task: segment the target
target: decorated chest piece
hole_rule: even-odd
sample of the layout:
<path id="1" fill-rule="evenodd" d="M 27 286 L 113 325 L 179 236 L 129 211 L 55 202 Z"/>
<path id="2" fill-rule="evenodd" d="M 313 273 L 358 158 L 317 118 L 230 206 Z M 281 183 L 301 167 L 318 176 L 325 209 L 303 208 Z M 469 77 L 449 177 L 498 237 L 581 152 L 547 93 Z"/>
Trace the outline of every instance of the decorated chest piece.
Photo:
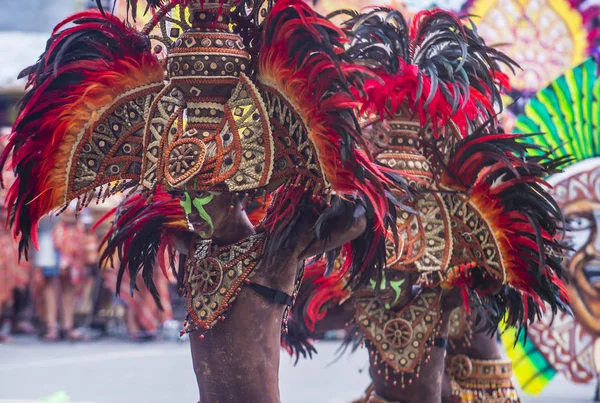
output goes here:
<path id="1" fill-rule="evenodd" d="M 442 314 L 440 305 L 441 291 L 437 290 L 425 289 L 418 294 L 413 301 L 398 312 L 385 308 L 378 299 L 371 295 L 357 297 L 355 305 L 356 309 L 355 318 L 356 325 L 361 329 L 368 344 L 370 344 L 373 364 L 385 373 L 387 379 L 389 379 L 390 370 L 393 375 L 402 374 L 398 377 L 394 377 L 393 382 L 395 386 L 399 377 L 402 387 L 406 377 L 410 380 L 413 374 L 418 374 L 422 364 L 427 361 L 426 350 L 432 346 L 434 340 L 437 336 Z"/>
<path id="2" fill-rule="evenodd" d="M 185 295 L 188 300 L 188 314 L 184 326 L 184 332 L 188 333 L 197 330 L 210 330 L 218 320 L 224 320 L 225 314 L 240 292 L 243 284 L 248 284 L 262 256 L 264 245 L 264 234 L 256 234 L 226 247 L 213 247 L 212 242 L 208 240 L 196 239 L 192 242 L 185 269 Z"/>

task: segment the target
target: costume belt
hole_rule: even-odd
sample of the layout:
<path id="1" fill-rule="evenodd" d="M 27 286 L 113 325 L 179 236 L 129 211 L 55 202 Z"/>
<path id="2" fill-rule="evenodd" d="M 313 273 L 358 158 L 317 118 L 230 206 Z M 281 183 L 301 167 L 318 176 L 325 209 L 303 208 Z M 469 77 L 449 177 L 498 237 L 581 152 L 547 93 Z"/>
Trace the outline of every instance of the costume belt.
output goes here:
<path id="1" fill-rule="evenodd" d="M 521 402 L 511 380 L 512 376 L 512 364 L 510 360 L 480 360 L 474 359 L 462 354 L 452 356 L 448 356 L 446 360 L 446 370 L 451 382 L 453 402 L 460 403 L 473 403 L 477 402 L 496 403 L 512 403 Z"/>

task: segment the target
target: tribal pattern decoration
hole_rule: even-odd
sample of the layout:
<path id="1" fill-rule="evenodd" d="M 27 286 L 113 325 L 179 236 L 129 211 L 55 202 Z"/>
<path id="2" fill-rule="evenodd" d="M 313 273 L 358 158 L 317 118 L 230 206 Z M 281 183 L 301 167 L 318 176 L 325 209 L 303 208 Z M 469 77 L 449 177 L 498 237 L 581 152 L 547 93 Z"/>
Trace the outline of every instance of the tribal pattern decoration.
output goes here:
<path id="1" fill-rule="evenodd" d="M 372 296 L 363 297 L 357 296 L 355 323 L 362 331 L 366 341 L 374 346 L 378 353 L 375 366 L 379 363 L 383 364 L 395 374 L 401 373 L 408 375 L 419 372 L 419 368 L 423 361 L 423 356 L 427 348 L 431 346 L 436 335 L 436 329 L 440 326 L 441 315 L 440 302 L 441 292 L 434 290 L 423 290 L 409 305 L 397 312 L 390 310 L 383 309 L 380 302 Z"/>
<path id="2" fill-rule="evenodd" d="M 253 235 L 234 244 L 223 247 L 213 247 L 210 240 L 195 239 L 190 248 L 190 256 L 186 261 L 185 294 L 188 300 L 188 315 L 184 325 L 184 332 L 192 332 L 196 330 L 208 330 L 213 327 L 217 320 L 224 317 L 225 312 L 229 309 L 240 291 L 242 286 L 250 280 L 258 263 L 262 257 L 264 242 L 264 234 Z"/>
<path id="3" fill-rule="evenodd" d="M 303 0 L 172 0 L 147 2 L 152 16 L 140 30 L 103 10 L 88 11 L 71 16 L 56 27 L 41 58 L 21 74 L 28 77 L 28 90 L 20 105 L 18 117 L 0 159 L 1 166 L 13 169 L 17 178 L 8 193 L 9 222 L 20 241 L 20 252 L 27 254 L 30 243 L 37 244 L 36 228 L 40 217 L 59 211 L 75 199 L 79 209 L 127 189 L 140 190 L 150 203 L 156 194 L 183 191 L 227 192 L 252 198 L 274 193 L 263 227 L 270 236 L 266 253 L 270 256 L 299 237 L 293 225 L 307 209 L 322 217 L 317 238 L 325 238 L 340 210 L 358 202 L 367 208 L 370 233 L 343 247 L 352 258 L 345 269 L 362 284 L 368 281 L 371 266 L 381 266 L 385 251 L 384 238 L 395 208 L 402 207 L 391 194 L 403 195 L 407 190 L 402 177 L 373 161 L 366 149 L 356 114 L 362 105 L 355 92 L 362 93 L 366 77 L 375 77 L 374 72 L 345 55 L 349 34 L 312 10 Z M 131 255 L 121 256 L 134 265 L 153 265 L 138 259 L 130 247 Z M 132 18 L 136 19 L 138 1 L 128 0 Z M 125 234 L 116 229 L 119 236 L 111 240 L 125 239 Z"/>
<path id="4" fill-rule="evenodd" d="M 452 391 L 452 403 L 474 403 L 479 402 L 502 403 L 519 403 L 520 401 L 517 392 L 512 383 L 512 362 L 509 360 L 477 360 L 461 354 L 446 357 L 446 371 L 450 378 L 450 382 Z"/>
<path id="5" fill-rule="evenodd" d="M 462 345 L 470 345 L 473 335 L 473 331 L 471 321 L 467 312 L 464 306 L 460 306 L 453 309 L 450 313 L 448 320 L 448 342 L 451 347 L 455 348 Z"/>

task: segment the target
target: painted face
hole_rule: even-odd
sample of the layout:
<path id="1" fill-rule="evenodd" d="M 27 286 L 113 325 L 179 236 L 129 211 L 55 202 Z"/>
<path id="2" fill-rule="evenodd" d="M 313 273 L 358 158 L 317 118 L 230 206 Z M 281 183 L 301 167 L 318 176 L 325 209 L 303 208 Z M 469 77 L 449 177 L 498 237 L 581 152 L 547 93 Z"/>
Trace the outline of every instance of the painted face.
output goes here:
<path id="1" fill-rule="evenodd" d="M 191 230 L 203 238 L 210 238 L 213 234 L 216 228 L 218 228 L 228 214 L 232 195 L 229 193 L 224 193 L 201 191 L 177 191 L 173 193 L 180 199 L 181 205 L 187 217 Z"/>
<path id="2" fill-rule="evenodd" d="M 566 240 L 574 250 L 567 254 L 566 266 L 569 272 L 570 281 L 568 285 L 572 308 L 577 319 L 592 332 L 600 337 L 600 280 L 600 157 L 582 161 L 566 169 L 564 173 L 551 178 L 551 182 L 554 186 L 552 193 L 564 213 L 567 225 Z"/>
<path id="3" fill-rule="evenodd" d="M 414 273 L 403 272 L 396 270 L 385 270 L 381 283 L 378 288 L 375 281 L 371 280 L 370 286 L 374 291 L 375 295 L 381 304 L 387 309 L 402 309 L 412 297 L 411 287 L 412 288 Z"/>

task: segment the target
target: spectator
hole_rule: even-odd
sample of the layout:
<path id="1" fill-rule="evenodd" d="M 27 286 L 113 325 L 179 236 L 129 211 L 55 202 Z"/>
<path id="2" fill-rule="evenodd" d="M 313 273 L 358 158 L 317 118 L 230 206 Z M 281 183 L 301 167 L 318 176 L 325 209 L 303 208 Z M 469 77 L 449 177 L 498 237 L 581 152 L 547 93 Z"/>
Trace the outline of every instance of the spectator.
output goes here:
<path id="1" fill-rule="evenodd" d="M 132 295 L 130 291 L 130 277 L 126 271 L 121 284 L 119 296 L 126 308 L 125 315 L 125 320 L 129 336 L 131 340 L 136 341 L 151 340 L 156 338 L 158 331 L 165 322 L 173 320 L 172 307 L 169 294 L 169 280 L 165 277 L 160 269 L 155 268 L 153 275 L 154 281 L 159 292 L 162 310 L 158 307 L 151 294 L 145 285 L 140 273 L 136 283 L 138 288 Z M 109 269 L 104 272 L 106 285 L 112 290 L 116 290 L 116 281 L 117 277 L 116 270 Z"/>
<path id="2" fill-rule="evenodd" d="M 59 283 L 60 271 L 58 265 L 58 253 L 54 246 L 52 232 L 55 225 L 50 216 L 40 221 L 38 231 L 38 239 L 39 249 L 34 251 L 33 260 L 34 267 L 41 271 L 43 276 L 42 296 L 42 319 L 45 329 L 43 339 L 47 341 L 56 341 L 59 337 L 58 318 L 59 302 Z"/>
<path id="3" fill-rule="evenodd" d="M 75 310 L 76 296 L 78 287 L 82 285 L 86 276 L 86 258 L 85 231 L 82 223 L 77 220 L 74 209 L 68 208 L 60 217 L 59 221 L 55 227 L 52 235 L 55 247 L 58 252 L 59 258 L 58 266 L 60 274 L 60 286 L 62 305 L 62 328 L 65 338 L 72 341 L 78 341 L 86 338 L 80 331 L 75 328 Z"/>

